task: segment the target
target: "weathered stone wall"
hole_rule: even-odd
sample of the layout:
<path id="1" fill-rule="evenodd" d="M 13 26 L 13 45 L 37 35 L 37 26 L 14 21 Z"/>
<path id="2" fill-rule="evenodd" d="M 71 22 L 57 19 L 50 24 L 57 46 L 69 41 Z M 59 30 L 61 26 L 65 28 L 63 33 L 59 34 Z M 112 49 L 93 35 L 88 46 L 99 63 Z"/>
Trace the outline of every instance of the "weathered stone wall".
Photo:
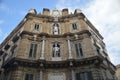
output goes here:
<path id="1" fill-rule="evenodd" d="M 108 72 L 101 68 L 94 68 L 94 65 L 85 65 L 87 66 L 82 66 L 74 68 L 63 68 L 59 69 L 61 68 L 53 69 L 45 69 L 41 70 L 43 71 L 43 80 L 47 80 L 51 77 L 48 75 L 57 74 L 61 74 L 65 75 L 64 78 L 65 76 L 65 80 L 70 80 L 71 78 L 71 69 L 74 69 L 76 75 L 77 72 L 78 73 L 83 72 L 87 72 L 91 71 L 92 72 L 93 80 L 108 80 L 106 79 L 110 80 L 114 80 L 113 77 L 115 75 L 110 75 L 112 76 L 108 77 L 109 75 L 106 73 Z M 12 70 L 10 76 L 11 74 L 10 80 L 24 80 L 25 76 L 26 73 L 30 73 L 28 74 L 32 73 L 34 76 L 34 80 L 39 80 L 40 76 L 39 78 L 40 73 L 39 75 L 39 69 L 38 68 L 34 68 L 30 67 L 32 68 L 28 67 L 19 67 L 18 69 L 14 70 Z"/>
<path id="2" fill-rule="evenodd" d="M 120 80 L 120 65 L 115 66 L 117 67 L 116 71 L 116 75 L 118 79 L 119 80 Z"/>

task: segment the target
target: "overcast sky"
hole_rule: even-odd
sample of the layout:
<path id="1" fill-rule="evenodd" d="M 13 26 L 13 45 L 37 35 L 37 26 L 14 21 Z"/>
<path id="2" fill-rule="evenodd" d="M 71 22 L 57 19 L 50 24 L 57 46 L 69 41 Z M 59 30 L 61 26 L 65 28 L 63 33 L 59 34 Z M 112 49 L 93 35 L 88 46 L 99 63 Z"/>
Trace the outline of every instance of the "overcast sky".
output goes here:
<path id="1" fill-rule="evenodd" d="M 83 12 L 94 26 L 97 28 L 104 38 L 104 43 L 105 41 L 107 49 L 111 60 L 115 65 L 120 64 L 120 0 L 0 0 L 0 44 L 8 35 L 19 23 L 24 17 L 26 15 L 30 8 L 35 8 L 37 11 L 37 13 L 42 13 L 42 9 L 44 8 L 48 8 L 52 10 L 56 8 L 62 10 L 60 9 L 67 8 L 71 11 L 69 12 L 74 12 L 75 9 L 78 8 L 82 10 Z"/>

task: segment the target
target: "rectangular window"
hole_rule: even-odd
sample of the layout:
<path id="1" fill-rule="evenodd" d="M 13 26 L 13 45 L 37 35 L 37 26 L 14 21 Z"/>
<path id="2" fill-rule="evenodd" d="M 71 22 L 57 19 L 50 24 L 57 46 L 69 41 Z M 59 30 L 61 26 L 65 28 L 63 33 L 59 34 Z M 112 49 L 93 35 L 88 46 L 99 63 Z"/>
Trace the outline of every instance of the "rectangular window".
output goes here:
<path id="1" fill-rule="evenodd" d="M 29 57 L 30 58 L 35 58 L 36 56 L 37 48 L 37 44 L 33 43 L 35 44 L 32 43 L 30 46 Z"/>
<path id="2" fill-rule="evenodd" d="M 77 25 L 78 24 L 74 23 L 72 25 L 73 30 L 77 30 Z"/>
<path id="3" fill-rule="evenodd" d="M 98 49 L 97 48 L 97 53 L 100 54 L 100 50 Z"/>
<path id="4" fill-rule="evenodd" d="M 81 43 L 77 43 L 75 44 L 76 56 L 78 57 L 82 57 L 83 55 L 83 53 Z"/>
<path id="5" fill-rule="evenodd" d="M 76 80 L 93 80 L 92 73 L 91 71 L 87 72 L 84 72 L 76 73 Z"/>
<path id="6" fill-rule="evenodd" d="M 13 47 L 12 45 L 11 52 L 13 55 L 14 53 L 14 52 L 17 47 L 16 43 Z"/>
<path id="7" fill-rule="evenodd" d="M 39 24 L 35 24 L 34 29 L 37 31 L 39 31 Z"/>
<path id="8" fill-rule="evenodd" d="M 33 74 L 25 74 L 25 80 L 34 80 L 34 78 Z"/>

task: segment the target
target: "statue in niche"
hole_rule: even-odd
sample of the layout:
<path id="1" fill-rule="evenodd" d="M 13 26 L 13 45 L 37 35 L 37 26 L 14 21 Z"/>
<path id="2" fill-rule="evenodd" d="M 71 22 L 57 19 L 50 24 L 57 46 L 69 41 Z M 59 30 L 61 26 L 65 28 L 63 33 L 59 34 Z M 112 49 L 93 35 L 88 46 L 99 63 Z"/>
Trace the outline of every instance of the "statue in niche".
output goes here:
<path id="1" fill-rule="evenodd" d="M 55 35 L 59 34 L 59 25 L 58 24 L 54 24 L 53 27 L 53 34 L 55 34 Z"/>
<path id="2" fill-rule="evenodd" d="M 56 42 L 53 46 L 53 57 L 60 57 L 60 45 L 57 43 Z"/>

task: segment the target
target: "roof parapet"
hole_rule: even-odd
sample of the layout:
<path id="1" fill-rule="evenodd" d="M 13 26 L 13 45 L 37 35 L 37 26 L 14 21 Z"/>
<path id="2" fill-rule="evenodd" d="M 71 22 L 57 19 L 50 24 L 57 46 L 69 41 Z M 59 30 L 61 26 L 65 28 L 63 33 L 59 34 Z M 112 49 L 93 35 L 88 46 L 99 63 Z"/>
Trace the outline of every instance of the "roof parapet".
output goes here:
<path id="1" fill-rule="evenodd" d="M 66 9 L 62 9 L 62 16 L 68 15 L 69 13 L 68 8 L 64 8 Z"/>
<path id="2" fill-rule="evenodd" d="M 82 10 L 79 9 L 75 9 L 74 14 L 82 13 Z"/>
<path id="3" fill-rule="evenodd" d="M 47 8 L 43 8 L 43 15 L 48 15 L 49 17 L 50 13 L 50 10 Z"/>
<path id="4" fill-rule="evenodd" d="M 36 9 L 30 9 L 28 13 L 33 14 L 35 14 L 36 16 L 37 12 Z"/>

